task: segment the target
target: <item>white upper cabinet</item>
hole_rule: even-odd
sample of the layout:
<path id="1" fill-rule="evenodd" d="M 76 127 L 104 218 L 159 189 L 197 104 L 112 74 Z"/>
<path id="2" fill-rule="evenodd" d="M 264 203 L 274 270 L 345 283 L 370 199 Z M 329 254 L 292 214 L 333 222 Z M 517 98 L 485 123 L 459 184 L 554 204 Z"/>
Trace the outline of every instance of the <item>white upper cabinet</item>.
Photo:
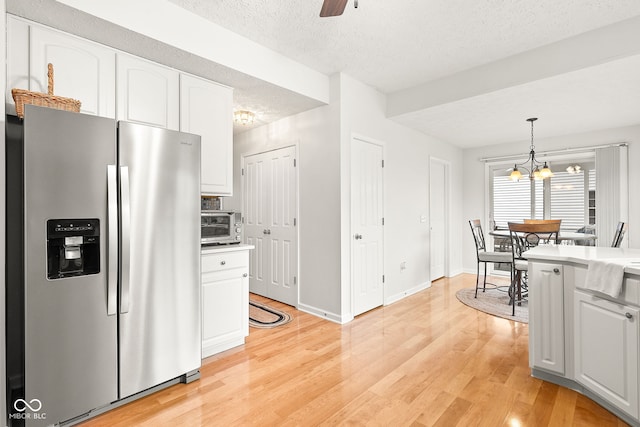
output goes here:
<path id="1" fill-rule="evenodd" d="M 30 60 L 29 64 L 30 80 L 30 90 L 40 92 L 47 93 L 47 64 L 52 63 L 54 67 L 54 94 L 65 97 L 73 98 L 81 101 L 81 112 L 111 118 L 115 118 L 115 52 L 103 46 L 59 32 L 34 26 L 30 26 Z"/>
<path id="2" fill-rule="evenodd" d="M 232 196 L 233 184 L 233 152 L 232 89 L 218 84 L 191 76 L 182 74 L 180 78 L 180 131 L 197 134 L 202 137 L 201 154 L 201 186 L 203 194 Z"/>
<path id="3" fill-rule="evenodd" d="M 5 99 L 7 114 L 15 114 L 15 104 L 10 90 L 14 88 L 21 89 L 29 89 L 29 26 L 26 22 L 19 20 L 7 15 L 7 44 L 6 48 L 7 60 L 7 77 Z"/>
<path id="4" fill-rule="evenodd" d="M 179 131 L 179 72 L 126 54 L 117 53 L 117 119 L 166 128 Z"/>

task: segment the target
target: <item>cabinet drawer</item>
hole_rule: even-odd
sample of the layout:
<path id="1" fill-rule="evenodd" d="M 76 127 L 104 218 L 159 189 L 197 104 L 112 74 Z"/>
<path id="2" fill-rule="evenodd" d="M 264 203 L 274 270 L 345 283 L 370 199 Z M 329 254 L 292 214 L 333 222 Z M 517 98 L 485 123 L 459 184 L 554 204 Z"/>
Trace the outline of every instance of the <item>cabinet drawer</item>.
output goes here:
<path id="1" fill-rule="evenodd" d="M 248 268 L 249 263 L 248 258 L 248 251 L 238 251 L 234 252 L 210 254 L 202 255 L 202 273 L 243 267 Z"/>

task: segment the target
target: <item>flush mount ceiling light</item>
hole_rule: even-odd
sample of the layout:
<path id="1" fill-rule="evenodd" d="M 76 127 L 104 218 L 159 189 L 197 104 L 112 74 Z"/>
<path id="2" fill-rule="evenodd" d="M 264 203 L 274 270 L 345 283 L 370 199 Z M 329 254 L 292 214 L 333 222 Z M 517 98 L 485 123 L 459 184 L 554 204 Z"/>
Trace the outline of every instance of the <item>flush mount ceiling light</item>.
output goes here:
<path id="1" fill-rule="evenodd" d="M 519 181 L 522 177 L 522 173 L 520 172 L 519 167 L 527 172 L 529 179 L 541 180 L 553 176 L 553 174 L 546 162 L 539 162 L 535 157 L 535 151 L 533 131 L 533 124 L 538 118 L 530 118 L 526 120 L 531 123 L 531 142 L 529 156 L 525 162 L 514 165 L 513 169 L 510 175 L 510 179 L 515 182 Z"/>
<path id="2" fill-rule="evenodd" d="M 237 123 L 244 125 L 248 125 L 253 123 L 255 118 L 255 114 L 253 112 L 245 110 L 239 110 L 234 112 L 234 121 Z"/>

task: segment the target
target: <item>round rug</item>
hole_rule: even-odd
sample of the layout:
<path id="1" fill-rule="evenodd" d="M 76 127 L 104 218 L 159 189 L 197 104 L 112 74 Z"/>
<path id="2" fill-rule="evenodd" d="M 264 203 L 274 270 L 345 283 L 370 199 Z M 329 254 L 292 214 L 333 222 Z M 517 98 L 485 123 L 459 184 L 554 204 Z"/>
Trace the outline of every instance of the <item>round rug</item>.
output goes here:
<path id="1" fill-rule="evenodd" d="M 523 323 L 528 323 L 528 305 L 527 301 L 523 301 L 520 305 L 515 305 L 515 316 L 512 316 L 512 307 L 509 303 L 509 297 L 506 292 L 496 289 L 487 289 L 484 293 L 480 288 L 477 298 L 474 297 L 475 293 L 475 288 L 469 289 L 461 289 L 455 294 L 459 301 L 468 306 L 483 312 L 499 317 Z"/>

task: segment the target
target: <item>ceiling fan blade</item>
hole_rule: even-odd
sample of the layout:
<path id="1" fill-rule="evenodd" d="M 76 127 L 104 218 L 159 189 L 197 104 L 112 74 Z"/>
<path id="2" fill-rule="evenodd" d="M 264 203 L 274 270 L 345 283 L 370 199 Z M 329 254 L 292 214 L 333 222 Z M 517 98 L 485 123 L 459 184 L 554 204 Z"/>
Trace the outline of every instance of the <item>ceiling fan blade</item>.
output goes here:
<path id="1" fill-rule="evenodd" d="M 341 15 L 344 11 L 348 0 L 324 0 L 320 14 L 320 17 L 326 17 L 337 16 Z"/>

